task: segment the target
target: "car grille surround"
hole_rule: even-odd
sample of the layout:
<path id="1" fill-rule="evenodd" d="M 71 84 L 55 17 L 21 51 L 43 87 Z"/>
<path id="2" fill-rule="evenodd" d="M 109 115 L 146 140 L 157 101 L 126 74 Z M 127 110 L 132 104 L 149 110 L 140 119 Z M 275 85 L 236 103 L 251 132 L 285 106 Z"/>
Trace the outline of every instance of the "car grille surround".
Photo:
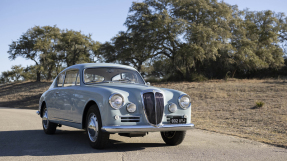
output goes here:
<path id="1" fill-rule="evenodd" d="M 144 109 L 145 114 L 148 121 L 151 125 L 153 125 L 157 126 L 162 123 L 162 121 L 164 110 L 164 98 L 163 94 L 159 91 L 151 90 L 153 91 L 147 91 L 142 93 L 142 97 Z"/>

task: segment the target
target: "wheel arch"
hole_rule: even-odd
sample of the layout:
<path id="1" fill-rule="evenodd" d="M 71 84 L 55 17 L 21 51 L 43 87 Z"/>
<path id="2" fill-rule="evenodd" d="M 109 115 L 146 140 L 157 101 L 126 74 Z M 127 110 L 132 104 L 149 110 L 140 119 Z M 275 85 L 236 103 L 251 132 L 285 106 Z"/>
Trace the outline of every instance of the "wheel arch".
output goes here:
<path id="1" fill-rule="evenodd" d="M 41 119 L 43 115 L 43 109 L 45 105 L 46 107 L 46 102 L 44 101 L 42 101 L 40 111 L 40 115 Z"/>
<path id="2" fill-rule="evenodd" d="M 89 109 L 92 105 L 96 105 L 96 106 L 100 112 L 100 110 L 99 107 L 96 102 L 97 101 L 91 100 L 86 104 L 86 105 L 83 112 L 82 117 L 82 129 L 85 129 L 86 127 L 86 116 Z M 100 114 L 101 116 L 101 111 Z"/>

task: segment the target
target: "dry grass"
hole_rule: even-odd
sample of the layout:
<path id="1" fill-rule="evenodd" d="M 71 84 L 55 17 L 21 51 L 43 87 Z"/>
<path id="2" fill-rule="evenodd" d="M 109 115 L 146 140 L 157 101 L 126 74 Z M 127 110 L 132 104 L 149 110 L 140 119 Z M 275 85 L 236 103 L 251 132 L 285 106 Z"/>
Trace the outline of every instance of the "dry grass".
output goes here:
<path id="1" fill-rule="evenodd" d="M 287 88 L 287 82 L 280 80 L 233 80 L 226 81 L 222 80 L 217 80 L 198 83 L 191 82 L 173 83 L 169 83 L 151 84 L 160 87 L 170 88 L 183 91 L 190 95 L 192 99 L 192 121 L 196 126 L 196 128 L 228 134 L 242 137 L 287 148 L 287 145 Z M 19 82 L 0 86 L 0 107 L 9 107 L 20 108 L 37 109 L 39 99 L 42 93 L 48 89 L 51 83 L 52 82 L 42 82 L 38 83 L 34 82 Z M 264 106 L 260 108 L 255 108 L 257 100 L 264 102 Z"/>
<path id="2" fill-rule="evenodd" d="M 0 107 L 10 107 L 17 108 L 34 109 L 38 109 L 40 96 L 50 87 L 51 83 L 52 82 L 34 82 L 26 81 L 24 82 L 18 82 L 9 84 L 1 85 L 0 88 Z"/>
<path id="3" fill-rule="evenodd" d="M 234 79 L 230 81 L 211 81 L 199 83 L 192 83 L 188 82 L 178 83 L 169 83 L 155 84 L 155 86 L 175 89 L 178 90 L 183 91 L 190 95 L 192 99 L 192 121 L 196 126 L 196 128 L 228 134 L 234 135 L 266 143 L 287 148 L 287 99 L 287 82 L 280 80 L 236 80 Z M 254 108 L 258 100 L 264 102 L 264 106 L 260 108 Z"/>

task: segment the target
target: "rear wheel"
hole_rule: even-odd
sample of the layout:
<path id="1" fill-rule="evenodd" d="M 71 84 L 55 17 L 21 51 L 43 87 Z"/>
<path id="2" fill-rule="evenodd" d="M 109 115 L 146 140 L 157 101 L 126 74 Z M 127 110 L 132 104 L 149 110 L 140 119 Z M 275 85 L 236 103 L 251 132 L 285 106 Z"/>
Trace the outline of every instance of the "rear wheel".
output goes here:
<path id="1" fill-rule="evenodd" d="M 101 149 L 105 148 L 108 142 L 110 133 L 103 132 L 102 129 L 101 131 L 102 125 L 100 113 L 96 105 L 92 105 L 89 109 L 86 116 L 86 129 L 89 142 L 91 146 L 92 147 L 96 149 Z"/>
<path id="2" fill-rule="evenodd" d="M 46 107 L 44 104 L 42 118 L 42 123 L 43 129 L 46 134 L 54 134 L 56 130 L 57 124 L 53 123 L 48 120 L 48 112 Z"/>
<path id="3" fill-rule="evenodd" d="M 185 137 L 186 131 L 168 131 L 164 132 L 161 132 L 162 139 L 163 139 L 166 144 L 174 146 L 177 145 L 181 144 Z"/>

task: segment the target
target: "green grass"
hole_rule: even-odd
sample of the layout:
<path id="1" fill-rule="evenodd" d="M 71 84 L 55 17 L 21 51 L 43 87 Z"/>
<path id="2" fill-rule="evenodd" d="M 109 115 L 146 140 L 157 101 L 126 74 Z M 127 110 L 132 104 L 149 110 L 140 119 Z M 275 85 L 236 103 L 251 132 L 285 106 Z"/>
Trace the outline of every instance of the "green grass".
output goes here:
<path id="1" fill-rule="evenodd" d="M 265 103 L 261 101 L 256 101 L 255 105 L 256 103 L 256 108 L 262 108 L 263 107 Z"/>

